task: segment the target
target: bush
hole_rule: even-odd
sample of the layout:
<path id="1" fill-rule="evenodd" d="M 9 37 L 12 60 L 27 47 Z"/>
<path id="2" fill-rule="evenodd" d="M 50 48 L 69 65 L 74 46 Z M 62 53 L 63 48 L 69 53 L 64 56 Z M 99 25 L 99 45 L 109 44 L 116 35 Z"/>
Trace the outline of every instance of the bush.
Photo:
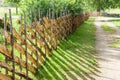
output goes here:
<path id="1" fill-rule="evenodd" d="M 34 9 L 38 10 L 38 8 L 41 10 L 42 14 L 42 16 L 46 16 L 48 12 L 49 9 L 51 9 L 51 11 L 52 11 L 59 16 L 60 16 L 62 10 L 63 11 L 68 11 L 73 15 L 80 15 L 82 12 L 90 10 L 90 6 L 85 4 L 89 4 L 90 3 L 86 0 L 77 0 L 79 1 L 73 0 L 32 0 L 30 1 L 32 2 L 28 1 L 23 4 L 25 6 L 22 7 L 23 11 L 28 12 L 26 13 L 28 17 L 29 20 L 30 18 L 30 9 L 35 10 Z M 38 11 L 35 12 L 36 14 L 37 12 L 36 16 L 37 14 L 37 18 L 38 18 Z M 34 11 L 32 11 L 32 14 L 35 14 L 34 13 Z M 31 16 L 33 17 L 34 16 L 34 15 Z M 33 20 L 34 18 L 31 19 Z"/>

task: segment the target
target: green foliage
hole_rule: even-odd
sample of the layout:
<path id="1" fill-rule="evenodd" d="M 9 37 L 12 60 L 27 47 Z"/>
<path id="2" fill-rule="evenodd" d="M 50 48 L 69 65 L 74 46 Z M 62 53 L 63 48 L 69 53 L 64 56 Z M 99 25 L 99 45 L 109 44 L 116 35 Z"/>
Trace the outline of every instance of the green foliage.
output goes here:
<path id="1" fill-rule="evenodd" d="M 77 12 L 77 14 L 83 11 L 89 11 L 94 9 L 95 11 L 95 9 L 99 11 L 99 10 L 103 10 L 111 8 L 116 8 L 120 7 L 120 0 L 4 0 L 4 2 L 16 5 L 19 6 L 17 5 L 21 5 L 25 10 L 32 7 L 34 8 L 35 7 L 41 7 L 41 8 L 44 14 L 46 12 L 46 8 L 48 11 L 48 8 L 53 8 L 54 6 L 55 11 L 60 11 L 62 9 L 66 8 L 66 9 L 71 11 L 69 12 L 76 14 Z"/>
<path id="2" fill-rule="evenodd" d="M 93 0 L 93 4 L 94 2 L 93 6 L 96 10 L 97 8 L 97 11 L 108 9 L 113 8 L 120 8 L 120 0 Z"/>
<path id="3" fill-rule="evenodd" d="M 4 0 L 5 5 L 6 4 L 9 4 L 15 6 L 19 6 L 21 2 L 21 0 Z"/>
<path id="4" fill-rule="evenodd" d="M 48 12 L 49 9 L 51 9 L 51 11 L 52 11 L 59 16 L 60 16 L 62 10 L 64 13 L 64 11 L 68 11 L 73 15 L 78 15 L 82 13 L 87 11 L 87 12 L 91 10 L 93 8 L 91 6 L 92 2 L 90 2 L 87 0 L 25 0 L 22 4 L 21 8 L 27 15 L 29 20 L 30 18 L 30 9 L 35 10 L 35 9 L 38 10 L 38 8 L 41 10 L 42 14 L 42 16 L 46 16 Z M 38 16 L 38 12 L 36 12 L 37 17 Z M 33 10 L 32 12 L 34 12 Z M 34 16 L 33 14 L 32 16 Z"/>

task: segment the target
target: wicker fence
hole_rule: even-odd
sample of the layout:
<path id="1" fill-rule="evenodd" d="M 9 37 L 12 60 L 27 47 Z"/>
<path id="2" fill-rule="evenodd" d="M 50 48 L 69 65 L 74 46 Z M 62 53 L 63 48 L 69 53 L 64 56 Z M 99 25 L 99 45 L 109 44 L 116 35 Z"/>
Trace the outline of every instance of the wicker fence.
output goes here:
<path id="1" fill-rule="evenodd" d="M 64 12 L 67 14 L 62 15 L 59 17 L 54 18 L 50 18 L 50 16 L 44 17 L 41 16 L 40 11 L 36 11 L 39 12 L 39 21 L 37 21 L 36 14 L 34 14 L 34 22 L 33 22 L 29 25 L 27 25 L 26 16 L 26 14 L 22 15 L 21 14 L 20 27 L 19 31 L 12 27 L 13 26 L 12 23 L 11 10 L 9 10 L 9 15 L 8 17 L 6 13 L 5 15 L 4 22 L 4 29 L 3 33 L 4 37 L 4 44 L 0 44 L 0 54 L 2 54 L 4 58 L 4 60 L 0 60 L 0 68 L 1 66 L 0 73 L 0 80 L 21 80 L 33 80 L 32 75 L 37 72 L 39 66 L 45 65 L 43 63 L 45 62 L 47 57 L 50 55 L 52 55 L 52 50 L 58 49 L 57 48 L 57 47 L 60 41 L 65 38 L 71 33 L 82 23 L 87 19 L 88 19 L 89 15 L 86 13 L 87 14 L 82 14 L 79 16 L 73 16 L 68 13 L 69 12 Z M 8 24 L 7 26 L 8 21 L 7 18 L 9 17 L 9 24 L 10 32 L 7 28 Z"/>

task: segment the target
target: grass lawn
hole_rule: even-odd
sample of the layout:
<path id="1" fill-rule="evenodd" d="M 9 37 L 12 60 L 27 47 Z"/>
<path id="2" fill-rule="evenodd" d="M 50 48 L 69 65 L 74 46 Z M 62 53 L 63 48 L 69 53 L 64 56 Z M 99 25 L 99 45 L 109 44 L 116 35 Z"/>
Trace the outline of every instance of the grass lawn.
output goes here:
<path id="1" fill-rule="evenodd" d="M 105 25 L 102 25 L 101 28 L 105 31 L 109 33 L 111 33 L 111 34 L 116 32 L 116 30 L 115 30 L 109 26 Z"/>
<path id="2" fill-rule="evenodd" d="M 0 44 L 4 44 L 4 37 L 1 33 L 0 36 Z M 0 61 L 3 61 L 4 60 L 4 56 L 0 53 Z"/>
<path id="3" fill-rule="evenodd" d="M 93 24 L 94 19 L 92 18 L 89 19 L 89 20 L 85 22 L 74 32 L 69 36 L 68 36 L 67 40 L 63 40 L 59 45 L 57 50 L 53 51 L 52 55 L 49 57 L 48 58 L 45 64 L 39 68 L 39 71 L 34 75 L 36 76 L 36 80 L 82 80 L 93 79 L 89 74 L 91 73 L 95 74 L 99 71 L 96 69 L 97 65 L 96 58 L 95 60 L 94 54 L 96 54 L 95 45 L 95 33 L 96 29 Z"/>
<path id="4" fill-rule="evenodd" d="M 109 46 L 113 48 L 120 48 L 120 38 L 115 38 L 111 44 Z"/>
<path id="5" fill-rule="evenodd" d="M 115 48 L 120 48 L 120 38 L 114 38 L 113 42 L 109 45 L 110 47 Z M 116 19 L 118 20 L 113 20 L 109 21 L 111 22 L 117 26 L 119 29 L 120 27 L 120 19 Z"/>
<path id="6" fill-rule="evenodd" d="M 4 42 L 4 35 L 0 33 L 0 44 L 2 44 L 3 46 Z M 4 57 L 0 52 L 0 61 L 4 61 Z M 2 29 L 0 25 L 0 27 L 0 32 Z"/>
<path id="7" fill-rule="evenodd" d="M 120 27 L 120 19 L 115 19 L 117 20 L 110 20 L 110 22 L 111 22 L 117 26 L 119 29 Z"/>

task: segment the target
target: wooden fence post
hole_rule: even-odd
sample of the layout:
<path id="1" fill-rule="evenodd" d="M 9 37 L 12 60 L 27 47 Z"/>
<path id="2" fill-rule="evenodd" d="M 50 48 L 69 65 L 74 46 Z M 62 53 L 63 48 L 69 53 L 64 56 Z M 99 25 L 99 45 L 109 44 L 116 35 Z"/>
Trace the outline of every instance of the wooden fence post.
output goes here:
<path id="1" fill-rule="evenodd" d="M 60 31 L 59 19 L 59 12 L 56 12 L 56 16 L 57 28 L 58 34 L 57 38 L 58 42 L 56 43 L 58 43 L 60 39 L 61 35 L 60 33 L 61 29 Z M 57 45 L 58 45 L 59 44 L 57 44 Z"/>
<path id="2" fill-rule="evenodd" d="M 32 28 L 32 9 L 30 7 L 30 25 Z"/>
<path id="3" fill-rule="evenodd" d="M 52 26 L 50 26 L 50 39 L 51 51 L 53 49 L 52 42 Z M 50 23 L 48 24 L 51 24 L 52 14 L 52 9 L 49 8 L 49 19 Z"/>
<path id="4" fill-rule="evenodd" d="M 67 37 L 69 35 L 69 31 L 70 27 L 69 22 L 69 18 L 67 10 L 65 11 L 67 23 Z"/>
<path id="5" fill-rule="evenodd" d="M 26 80 L 28 80 L 28 60 L 27 47 L 27 35 L 26 22 L 26 15 L 24 11 L 24 29 L 25 41 L 25 51 L 26 63 Z"/>
<path id="6" fill-rule="evenodd" d="M 45 53 L 45 60 L 47 56 L 47 47 L 46 46 L 47 42 L 45 41 L 46 37 L 45 32 L 46 28 L 45 30 L 45 26 L 43 26 L 44 31 L 43 29 L 44 38 L 43 36 L 44 44 L 45 51 L 44 49 Z M 46 19 L 49 19 L 49 10 L 48 10 L 46 15 Z M 41 15 L 41 17 L 42 17 L 42 16 Z"/>
<path id="7" fill-rule="evenodd" d="M 5 35 L 5 31 L 7 31 L 7 14 L 5 12 L 4 19 L 4 45 L 6 49 L 7 47 L 7 40 Z M 8 61 L 8 58 L 6 56 L 5 58 L 5 63 L 9 62 Z M 6 76 L 8 74 L 8 70 L 6 68 Z"/>
<path id="8" fill-rule="evenodd" d="M 51 10 L 49 7 L 48 12 L 48 19 L 50 25 L 51 23 L 51 12 L 50 14 Z M 50 46 L 51 51 L 52 50 L 51 39 L 51 32 L 50 30 L 50 34 L 48 34 L 50 37 L 50 42 L 49 40 Z M 51 30 L 51 25 L 50 28 Z M 45 37 L 46 37 L 46 36 L 45 35 Z M 47 57 L 47 54 L 46 55 Z"/>
<path id="9" fill-rule="evenodd" d="M 41 12 L 40 7 L 39 9 L 38 7 L 38 11 L 39 19 L 39 24 L 41 21 L 41 17 L 42 19 Z"/>
<path id="10" fill-rule="evenodd" d="M 70 16 L 68 10 L 66 11 L 68 23 L 69 28 L 68 29 L 68 36 L 70 33 L 71 28 L 70 21 Z"/>
<path id="11" fill-rule="evenodd" d="M 54 7 L 52 10 L 52 19 L 55 19 L 54 11 Z"/>
<path id="12" fill-rule="evenodd" d="M 57 26 L 55 24 L 55 19 L 56 21 L 55 16 L 54 7 L 52 10 L 52 25 L 51 30 L 52 34 L 54 34 L 55 36 L 53 40 L 52 39 L 53 44 L 53 48 L 56 49 L 57 49 L 57 35 L 56 37 L 57 32 L 55 35 L 55 33 L 54 31 L 58 32 L 55 30 L 57 30 Z"/>
<path id="13" fill-rule="evenodd" d="M 20 22 L 21 26 L 19 27 L 22 27 L 23 26 L 22 21 L 22 19 L 23 15 L 21 13 L 20 18 Z M 22 54 L 20 52 L 20 59 L 22 59 Z M 20 64 L 20 69 L 22 73 L 22 66 Z M 22 33 L 20 33 L 20 34 L 22 38 Z M 22 76 L 19 78 L 22 79 Z M 22 43 L 21 44 L 22 46 Z M 23 42 L 23 44 L 24 44 L 24 43 Z"/>
<path id="14" fill-rule="evenodd" d="M 48 13 L 48 17 L 50 20 L 51 16 L 51 12 L 50 14 L 51 10 L 49 7 Z"/>
<path id="15" fill-rule="evenodd" d="M 60 17 L 62 17 L 62 9 L 60 12 Z"/>
<path id="16" fill-rule="evenodd" d="M 49 8 L 47 11 L 46 18 L 49 19 Z"/>
<path id="17" fill-rule="evenodd" d="M 36 13 L 36 9 L 34 9 L 34 18 L 35 26 L 34 24 L 35 30 L 35 44 L 36 48 L 35 46 L 36 50 L 36 60 L 37 58 L 36 66 L 37 68 L 36 68 L 38 72 L 38 64 L 39 64 L 38 59 L 38 50 L 37 37 L 37 29 L 36 25 L 37 27 L 37 22 Z"/>
<path id="18" fill-rule="evenodd" d="M 9 9 L 9 13 L 10 23 L 10 31 L 11 43 L 11 50 L 12 62 L 13 71 L 12 72 L 12 79 L 15 80 L 15 69 L 14 56 L 14 40 L 13 31 L 12 22 L 11 9 Z"/>
<path id="19" fill-rule="evenodd" d="M 60 10 L 59 20 L 60 22 L 59 21 L 60 28 L 59 26 L 60 31 L 61 32 L 59 32 L 61 36 L 60 40 L 62 40 L 63 36 L 63 28 L 61 26 L 62 22 L 61 18 L 62 20 L 62 10 Z"/>
<path id="20" fill-rule="evenodd" d="M 39 25 L 42 25 L 42 13 L 39 7 L 38 10 L 38 17 Z M 37 28 L 36 26 L 36 30 L 37 32 Z M 44 30 L 43 33 L 44 35 Z M 45 39 L 45 34 L 44 37 Z M 41 46 L 40 47 L 41 49 Z"/>
<path id="21" fill-rule="evenodd" d="M 56 14 L 56 19 L 58 19 L 59 15 L 59 13 L 57 11 L 56 13 L 55 16 Z"/>

